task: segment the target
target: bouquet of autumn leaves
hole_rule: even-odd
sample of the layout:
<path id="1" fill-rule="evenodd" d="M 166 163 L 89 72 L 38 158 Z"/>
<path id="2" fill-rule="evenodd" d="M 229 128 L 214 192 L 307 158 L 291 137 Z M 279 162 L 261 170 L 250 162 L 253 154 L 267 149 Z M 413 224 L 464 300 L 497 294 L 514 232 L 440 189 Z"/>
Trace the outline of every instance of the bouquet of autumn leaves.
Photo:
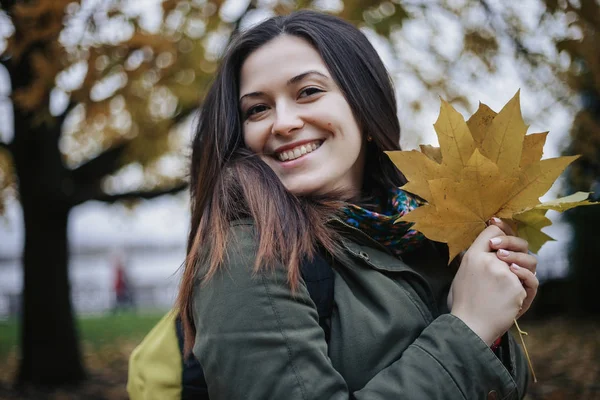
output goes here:
<path id="1" fill-rule="evenodd" d="M 547 132 L 526 135 L 528 127 L 524 122 L 521 113 L 518 92 L 498 114 L 482 103 L 467 122 L 449 103 L 442 100 L 440 115 L 434 126 L 441 147 L 421 145 L 421 151 L 392 151 L 386 153 L 406 177 L 408 183 L 401 188 L 424 199 L 426 204 L 403 216 L 397 222 L 414 222 L 413 228 L 432 240 L 447 243 L 451 260 L 462 251 L 467 249 L 478 235 L 485 229 L 487 221 L 494 216 L 507 220 L 516 230 L 517 235 L 527 240 L 531 251 L 536 253 L 547 240 L 554 240 L 540 230 L 552 223 L 545 215 L 548 210 L 562 211 L 581 205 L 596 204 L 587 200 L 589 193 L 580 192 L 550 202 L 540 203 L 539 198 L 546 193 L 565 168 L 579 156 L 572 156 L 541 159 Z"/>

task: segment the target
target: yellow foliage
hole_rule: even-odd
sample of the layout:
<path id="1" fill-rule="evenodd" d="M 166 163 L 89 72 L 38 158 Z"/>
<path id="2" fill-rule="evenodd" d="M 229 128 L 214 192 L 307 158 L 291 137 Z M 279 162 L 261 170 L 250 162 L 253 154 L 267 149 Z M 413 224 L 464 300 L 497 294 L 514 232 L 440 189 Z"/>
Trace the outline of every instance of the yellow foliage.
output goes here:
<path id="1" fill-rule="evenodd" d="M 44 42 L 48 43 L 56 40 L 60 32 L 63 28 L 64 9 L 73 0 L 55 0 L 49 1 L 18 2 L 11 10 L 13 23 L 20 34 L 14 35 L 10 38 L 7 49 L 13 59 L 13 62 L 18 62 L 21 57 L 29 48 L 33 44 L 37 42 Z"/>
<path id="2" fill-rule="evenodd" d="M 36 50 L 30 56 L 32 72 L 31 81 L 29 85 L 15 90 L 13 97 L 16 104 L 22 109 L 28 111 L 32 111 L 40 107 L 48 102 L 48 95 L 54 84 L 56 74 L 60 71 L 61 67 L 56 61 L 52 59 L 57 53 L 51 51 L 49 55 Z M 51 47 L 46 50 L 51 50 Z"/>
<path id="3" fill-rule="evenodd" d="M 440 114 L 434 126 L 441 147 L 421 146 L 421 151 L 399 151 L 387 152 L 388 156 L 404 174 L 409 182 L 402 188 L 424 199 L 427 204 L 402 217 L 399 221 L 414 222 L 413 228 L 433 240 L 448 243 L 451 260 L 469 246 L 493 216 L 504 218 L 517 225 L 517 234 L 530 242 L 530 248 L 536 252 L 547 240 L 554 240 L 540 230 L 552 223 L 545 215 L 547 209 L 561 211 L 581 205 L 596 204 L 586 201 L 588 193 L 580 193 L 550 202 L 541 204 L 539 199 L 551 186 L 568 165 L 579 156 L 541 159 L 547 132 L 526 135 L 527 129 L 521 114 L 518 92 L 497 114 L 484 104 L 480 104 L 479 109 L 467 122 L 450 104 L 442 100 Z"/>

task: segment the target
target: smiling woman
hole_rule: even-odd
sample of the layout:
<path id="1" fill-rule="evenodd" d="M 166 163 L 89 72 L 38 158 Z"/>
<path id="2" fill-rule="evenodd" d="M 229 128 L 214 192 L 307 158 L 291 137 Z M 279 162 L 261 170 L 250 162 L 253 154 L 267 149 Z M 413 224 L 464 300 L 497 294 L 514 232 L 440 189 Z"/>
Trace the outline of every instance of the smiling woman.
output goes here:
<path id="1" fill-rule="evenodd" d="M 199 380 L 196 384 L 213 399 L 434 399 L 524 398 L 528 375 L 525 359 L 507 331 L 516 317 L 525 312 L 536 293 L 535 258 L 527 253 L 527 243 L 512 236 L 510 228 L 500 221 L 492 221 L 461 259 L 448 266 L 448 250 L 396 220 L 423 202 L 398 188 L 406 181 L 383 151 L 398 150 L 400 133 L 393 88 L 383 64 L 365 36 L 353 26 L 331 15 L 305 11 L 270 19 L 236 36 L 226 53 L 204 104 L 194 141 L 190 172 L 192 213 L 186 261 L 178 299 L 178 311 L 183 327 L 184 354 L 195 357 Z"/>
<path id="2" fill-rule="evenodd" d="M 255 153 L 273 170 L 287 189 L 294 194 L 318 193 L 322 194 L 334 191 L 344 191 L 357 195 L 362 185 L 364 165 L 363 137 L 352 111 L 341 90 L 329 74 L 327 67 L 317 51 L 305 40 L 291 35 L 281 35 L 250 54 L 242 66 L 240 77 L 240 108 L 244 119 L 243 134 L 246 146 Z"/>

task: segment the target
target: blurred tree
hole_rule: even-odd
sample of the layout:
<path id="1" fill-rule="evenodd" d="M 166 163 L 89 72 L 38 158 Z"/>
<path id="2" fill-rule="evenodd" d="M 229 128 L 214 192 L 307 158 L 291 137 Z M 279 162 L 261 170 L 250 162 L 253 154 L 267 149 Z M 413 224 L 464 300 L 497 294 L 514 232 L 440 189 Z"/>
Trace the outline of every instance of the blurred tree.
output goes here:
<path id="1" fill-rule="evenodd" d="M 74 206 L 90 200 L 110 202 L 151 198 L 185 189 L 183 173 L 174 176 L 164 165 L 173 164 L 171 152 L 177 143 L 174 127 L 194 110 L 200 89 L 214 68 L 214 62 L 207 58 L 197 39 L 207 30 L 219 25 L 215 4 L 208 3 L 194 9 L 165 2 L 164 12 L 196 15 L 187 19 L 186 35 L 179 27 L 171 28 L 167 25 L 153 33 L 141 26 L 139 15 L 120 1 L 86 2 L 84 6 L 68 0 L 44 1 L 0 1 L 4 23 L 11 22 L 12 31 L 0 61 L 8 73 L 12 88 L 13 140 L 1 145 L 0 182 L 3 196 L 17 192 L 22 206 L 25 226 L 25 244 L 23 252 L 24 282 L 21 323 L 21 360 L 17 382 L 52 385 L 77 382 L 85 377 L 70 300 L 67 225 L 69 213 Z M 143 170 L 143 180 L 132 190 L 115 185 L 123 165 Z"/>
<path id="2" fill-rule="evenodd" d="M 0 61 L 8 73 L 12 91 L 13 136 L 11 141 L 0 141 L 0 212 L 7 196 L 17 196 L 22 206 L 25 226 L 25 244 L 23 252 L 24 282 L 21 329 L 21 361 L 16 383 L 54 385 L 80 382 L 85 376 L 70 299 L 67 228 L 69 212 L 74 206 L 90 200 L 109 202 L 145 199 L 180 191 L 186 187 L 184 170 L 171 171 L 168 167 L 185 158 L 178 125 L 196 109 L 198 99 L 214 71 L 220 52 L 245 15 L 256 7 L 253 1 L 235 10 L 237 2 L 229 2 L 229 14 L 220 1 L 165 1 L 156 3 L 160 22 L 154 26 L 143 18 L 149 14 L 140 9 L 152 3 L 112 0 L 80 3 L 69 0 L 37 1 L 1 0 L 0 23 L 11 28 Z M 132 168 L 142 173 L 139 185 L 132 190 L 119 186 L 119 173 Z M 383 15 L 371 25 L 380 30 L 405 17 L 389 2 L 385 19 Z M 358 2 L 349 1 L 343 15 L 353 20 L 363 16 Z M 302 4 L 275 5 L 275 12 L 285 13 Z M 360 6 L 378 6 L 379 1 L 367 1 Z"/>
<path id="3" fill-rule="evenodd" d="M 559 40 L 556 44 L 558 49 L 568 55 L 569 73 L 567 81 L 574 92 L 578 93 L 582 106 L 576 114 L 571 131 L 571 141 L 564 153 L 582 155 L 569 169 L 566 177 L 569 191 L 593 191 L 595 199 L 600 200 L 600 3 L 596 0 L 565 1 L 545 0 L 549 15 L 563 14 L 567 18 L 574 37 Z M 600 270 L 596 267 L 600 262 L 600 230 L 600 207 L 571 210 L 566 216 L 573 230 L 570 247 L 571 274 L 577 295 L 573 298 L 576 311 L 587 314 L 600 315 L 600 303 L 598 299 L 596 283 L 600 281 Z"/>
<path id="4" fill-rule="evenodd" d="M 24 281 L 19 382 L 52 385 L 77 382 L 85 378 L 69 296 L 67 223 L 70 209 L 89 200 L 108 202 L 131 201 L 177 192 L 185 188 L 184 168 L 173 170 L 173 166 L 184 165 L 187 151 L 181 125 L 193 112 L 215 70 L 219 55 L 234 32 L 267 16 L 307 7 L 335 13 L 359 26 L 391 60 L 388 65 L 414 120 L 428 102 L 438 105 L 438 94 L 472 112 L 477 107 L 464 97 L 470 86 L 486 87 L 490 74 L 496 73 L 505 56 L 519 64 L 523 80 L 529 90 L 546 94 L 539 96 L 542 112 L 551 112 L 556 99 L 568 99 L 558 77 L 562 72 L 554 53 L 530 50 L 523 38 L 546 40 L 536 24 L 526 23 L 520 10 L 524 3 L 540 5 L 540 0 L 527 0 L 495 10 L 484 0 L 395 1 L 369 0 L 167 0 L 163 1 L 105 0 L 79 2 L 70 0 L 0 0 L 0 29 L 7 43 L 0 38 L 0 62 L 9 75 L 14 126 L 12 138 L 0 132 L 0 171 L 0 214 L 4 199 L 12 196 L 20 199 L 25 220 Z M 139 176 L 136 185 L 123 185 L 123 174 Z M 550 33 L 557 25 L 551 21 L 543 28 Z M 409 127 L 409 137 L 421 135 Z"/>

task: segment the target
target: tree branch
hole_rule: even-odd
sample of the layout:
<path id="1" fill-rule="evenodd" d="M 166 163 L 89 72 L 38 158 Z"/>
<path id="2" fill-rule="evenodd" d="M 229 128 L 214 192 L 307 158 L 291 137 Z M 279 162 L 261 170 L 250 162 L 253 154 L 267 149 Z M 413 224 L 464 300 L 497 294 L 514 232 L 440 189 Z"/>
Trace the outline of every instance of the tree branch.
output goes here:
<path id="1" fill-rule="evenodd" d="M 106 194 L 102 194 L 98 195 L 91 199 L 108 203 L 112 203 L 123 200 L 150 199 L 169 194 L 175 194 L 187 189 L 188 185 L 187 181 L 168 188 L 164 188 L 146 191 L 134 191 L 126 193 L 110 195 Z"/>
<path id="2" fill-rule="evenodd" d="M 116 171 L 120 166 L 119 161 L 128 143 L 127 141 L 109 149 L 100 154 L 95 158 L 88 161 L 70 172 L 73 180 L 76 185 L 86 185 L 92 182 L 98 181 L 104 177 Z"/>
<path id="3" fill-rule="evenodd" d="M 535 66 L 539 64 L 535 57 L 535 56 L 540 54 L 533 53 L 530 49 L 525 46 L 520 38 L 513 32 L 511 32 L 510 26 L 501 14 L 494 11 L 490 5 L 487 0 L 478 0 L 486 12 L 492 19 L 491 24 L 497 32 L 503 32 L 513 43 L 515 47 L 516 53 L 522 55 L 527 61 L 530 65 Z M 506 27 L 504 29 L 497 26 L 497 25 L 493 20 L 496 15 Z"/>

